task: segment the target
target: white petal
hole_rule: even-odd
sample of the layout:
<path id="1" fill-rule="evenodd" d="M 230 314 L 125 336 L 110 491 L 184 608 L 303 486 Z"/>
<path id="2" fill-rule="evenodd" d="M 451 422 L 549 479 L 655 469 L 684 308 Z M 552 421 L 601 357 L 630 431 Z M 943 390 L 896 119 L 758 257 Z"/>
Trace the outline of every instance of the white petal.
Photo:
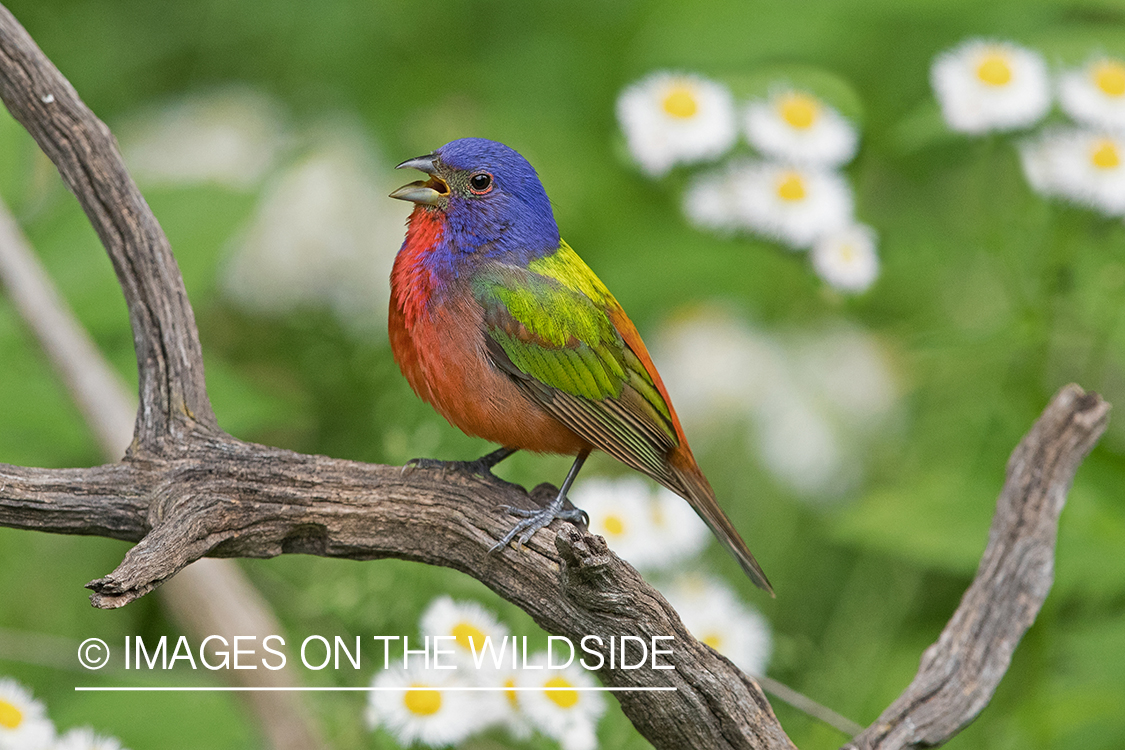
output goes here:
<path id="1" fill-rule="evenodd" d="M 660 564 L 662 552 L 655 543 L 656 534 L 652 520 L 650 486 L 639 476 L 627 476 L 617 479 L 593 478 L 577 483 L 569 495 L 574 506 L 587 512 L 590 520 L 589 531 L 604 537 L 612 550 L 620 557 L 639 569 L 647 569 Z"/>
<path id="2" fill-rule="evenodd" d="M 785 244 L 794 249 L 806 249 L 826 234 L 851 223 L 854 209 L 851 187 L 841 174 L 825 169 L 770 162 L 742 162 L 731 167 L 737 209 L 744 228 Z M 784 186 L 795 180 L 800 184 L 798 196 L 792 199 L 783 198 Z"/>
<path id="3" fill-rule="evenodd" d="M 744 121 L 748 140 L 756 148 L 767 156 L 778 160 L 835 167 L 847 163 L 854 157 L 858 144 L 858 132 L 836 109 L 807 94 L 780 87 L 772 93 L 768 99 L 751 101 L 746 108 Z M 796 96 L 807 100 L 813 114 L 811 123 L 804 127 L 796 127 L 783 116 L 782 109 L 787 98 Z"/>
<path id="4" fill-rule="evenodd" d="M 992 130 L 1002 131 L 1029 127 L 1039 121 L 1049 110 L 1051 103 L 1051 86 L 1046 64 L 1038 53 L 1007 42 L 973 39 L 939 55 L 931 68 L 931 82 L 946 122 L 952 129 L 972 134 L 979 134 Z M 1001 61 L 1009 75 L 1006 81 L 991 84 L 984 81 L 979 73 L 983 65 L 992 56 Z"/>
<path id="5" fill-rule="evenodd" d="M 731 234 L 739 228 L 739 217 L 735 203 L 732 183 L 726 171 L 708 173 L 698 176 L 691 182 L 685 192 L 683 204 L 684 213 L 692 225 L 700 229 L 718 232 L 722 234 Z"/>
<path id="6" fill-rule="evenodd" d="M 247 87 L 231 87 L 206 94 L 189 96 L 151 112 L 143 113 L 122 124 L 121 137 L 123 155 L 138 181 L 154 184 L 186 185 L 200 183 L 215 183 L 238 189 L 250 189 L 263 178 L 285 147 L 284 118 L 277 103 L 261 92 Z"/>
<path id="7" fill-rule="evenodd" d="M 741 601 L 730 587 L 720 579 L 698 575 L 685 575 L 662 587 L 661 591 L 680 616 L 685 626 L 695 637 L 704 641 L 726 656 L 742 670 L 752 675 L 764 675 L 772 652 L 772 638 L 769 623 L 756 609 Z"/>
<path id="8" fill-rule="evenodd" d="M 14 726 L 0 725 L 0 748 L 7 750 L 48 750 L 56 738 L 54 724 L 47 718 L 43 704 L 33 698 L 31 692 L 11 678 L 0 678 L 0 700 L 17 713 L 20 721 Z"/>
<path id="9" fill-rule="evenodd" d="M 571 704 L 565 706 L 550 697 L 549 691 L 523 690 L 519 692 L 519 702 L 523 711 L 540 732 L 561 742 L 570 736 L 572 741 L 580 743 L 594 731 L 598 721 L 606 709 L 605 699 L 601 693 L 594 691 L 577 691 L 571 696 L 577 699 Z M 561 678 L 571 686 L 582 688 L 597 686 L 597 681 L 576 662 L 560 670 L 536 669 L 521 669 L 518 674 L 519 687 L 541 687 L 554 678 Z M 538 653 L 527 661 L 532 666 L 546 666 L 546 653 Z"/>
<path id="10" fill-rule="evenodd" d="M 865 291 L 874 283 L 879 273 L 879 264 L 874 233 L 870 228 L 862 225 L 854 225 L 825 235 L 818 240 L 811 253 L 812 264 L 819 276 L 834 287 L 846 292 L 857 293 Z"/>
<path id="11" fill-rule="evenodd" d="M 654 177 L 662 176 L 676 164 L 688 164 L 718 158 L 732 147 L 737 137 L 737 129 L 733 97 L 725 86 L 696 75 L 658 72 L 632 85 L 621 94 L 617 103 L 617 117 L 631 154 L 645 172 Z M 678 91 L 691 98 L 692 105 L 690 115 L 675 116 L 667 111 L 664 103 L 669 95 Z"/>
<path id="12" fill-rule="evenodd" d="M 743 420 L 780 384 L 788 379 L 784 352 L 774 339 L 723 312 L 710 310 L 693 314 L 664 328 L 655 342 L 654 352 L 669 392 L 673 395 L 678 414 L 685 423 L 703 427 L 716 420 Z"/>
<path id="13" fill-rule="evenodd" d="M 122 745 L 117 739 L 96 734 L 92 728 L 84 727 L 70 730 L 58 739 L 52 750 L 123 750 Z"/>
<path id="14" fill-rule="evenodd" d="M 1034 189 L 1044 195 L 1057 197 L 1091 208 L 1109 216 L 1125 216 L 1125 136 L 1078 128 L 1052 128 L 1020 144 L 1021 161 L 1026 176 Z M 1099 151 L 1102 157 L 1099 163 Z"/>
<path id="15" fill-rule="evenodd" d="M 465 670 L 443 670 L 425 669 L 421 660 L 411 659 L 409 669 L 403 669 L 400 664 L 378 672 L 372 686 L 382 688 L 404 688 L 422 685 L 439 693 L 440 701 L 433 712 L 420 713 L 410 708 L 406 690 L 380 690 L 369 693 L 366 716 L 369 728 L 384 727 L 404 746 L 417 741 L 435 747 L 441 747 L 457 743 L 501 720 L 504 714 L 502 692 L 442 690 L 443 688 L 471 684 L 463 674 Z"/>
<path id="16" fill-rule="evenodd" d="M 1117 80 L 1107 81 L 1110 85 L 1103 87 L 1098 85 L 1099 73 L 1104 77 L 1107 73 L 1115 78 L 1117 73 L 1125 73 L 1125 62 L 1118 59 L 1101 57 L 1090 60 L 1083 68 L 1065 71 L 1059 77 L 1059 94 L 1061 107 L 1070 117 L 1083 124 L 1098 129 L 1117 131 L 1125 130 L 1125 93 L 1117 90 Z"/>
<path id="17" fill-rule="evenodd" d="M 231 256 L 223 268 L 223 290 L 245 309 L 269 315 L 282 315 L 309 308 L 329 308 L 348 326 L 375 329 L 385 327 L 389 273 L 402 239 L 402 227 L 408 209 L 397 201 L 387 201 L 385 188 L 370 177 L 375 171 L 367 166 L 375 161 L 373 148 L 356 128 L 331 128 L 308 154 L 284 171 L 267 187 L 249 223 L 234 240 Z"/>
<path id="18" fill-rule="evenodd" d="M 764 465 L 779 480 L 801 494 L 810 496 L 838 494 L 848 485 L 844 452 L 835 428 L 803 395 L 794 392 L 780 397 L 770 407 L 762 411 L 755 423 L 756 442 Z"/>

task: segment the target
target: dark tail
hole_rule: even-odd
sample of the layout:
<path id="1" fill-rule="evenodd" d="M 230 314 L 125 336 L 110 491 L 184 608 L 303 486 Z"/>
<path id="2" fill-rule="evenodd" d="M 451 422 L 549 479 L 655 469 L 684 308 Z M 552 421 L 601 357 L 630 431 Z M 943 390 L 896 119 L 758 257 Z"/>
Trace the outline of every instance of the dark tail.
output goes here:
<path id="1" fill-rule="evenodd" d="M 671 463 L 672 483 L 662 482 L 670 489 L 685 498 L 722 544 L 736 559 L 753 583 L 775 597 L 773 589 L 764 572 L 731 522 L 716 501 L 714 492 L 709 483 L 692 461 L 688 468 L 683 469 Z"/>

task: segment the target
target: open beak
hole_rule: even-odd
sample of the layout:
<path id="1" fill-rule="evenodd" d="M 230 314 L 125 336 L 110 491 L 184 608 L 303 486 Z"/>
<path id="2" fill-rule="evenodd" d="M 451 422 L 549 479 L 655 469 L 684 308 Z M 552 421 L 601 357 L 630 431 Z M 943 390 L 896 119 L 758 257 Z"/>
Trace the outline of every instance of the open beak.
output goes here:
<path id="1" fill-rule="evenodd" d="M 435 206 L 449 197 L 449 185 L 438 176 L 435 161 L 437 157 L 434 153 L 409 159 L 397 165 L 395 169 L 410 168 L 416 169 L 430 175 L 429 179 L 422 181 L 416 181 L 399 188 L 390 194 L 390 197 L 411 202 Z"/>

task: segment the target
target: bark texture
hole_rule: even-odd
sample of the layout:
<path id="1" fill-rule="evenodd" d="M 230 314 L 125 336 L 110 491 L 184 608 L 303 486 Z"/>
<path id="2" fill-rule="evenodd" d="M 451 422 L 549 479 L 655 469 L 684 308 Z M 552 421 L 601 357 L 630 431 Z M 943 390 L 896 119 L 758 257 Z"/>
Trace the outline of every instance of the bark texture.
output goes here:
<path id="1" fill-rule="evenodd" d="M 666 601 L 598 538 L 559 521 L 537 534 L 526 547 L 488 554 L 509 523 L 498 507 L 543 505 L 556 491 L 545 484 L 530 492 L 499 480 L 424 469 L 412 471 L 301 454 L 237 440 L 219 430 L 204 385 L 201 350 L 192 310 L 167 239 L 122 164 L 114 139 L 6 9 L 0 6 L 0 98 L 50 157 L 85 210 L 112 259 L 128 305 L 140 372 L 140 400 L 133 443 L 121 462 L 93 468 L 50 470 L 0 465 L 0 525 L 47 532 L 99 535 L 136 542 L 117 570 L 90 583 L 94 606 L 113 609 L 139 598 L 200 557 L 269 557 L 290 552 L 364 560 L 393 557 L 455 568 L 479 580 L 529 613 L 546 631 L 578 640 L 585 637 L 674 635 L 672 670 L 600 670 L 602 682 L 611 687 L 670 687 L 670 692 L 615 692 L 627 716 L 651 743 L 660 749 L 793 748 L 758 685 L 719 654 L 691 637 Z M 920 675 L 902 697 L 850 746 L 890 748 L 940 744 L 974 718 L 991 696 L 1023 631 L 1030 625 L 1051 584 L 1055 524 L 1075 471 L 1104 429 L 1109 406 L 1097 396 L 1070 385 L 1057 395 L 1013 456 L 980 573 L 940 640 L 924 654 Z"/>

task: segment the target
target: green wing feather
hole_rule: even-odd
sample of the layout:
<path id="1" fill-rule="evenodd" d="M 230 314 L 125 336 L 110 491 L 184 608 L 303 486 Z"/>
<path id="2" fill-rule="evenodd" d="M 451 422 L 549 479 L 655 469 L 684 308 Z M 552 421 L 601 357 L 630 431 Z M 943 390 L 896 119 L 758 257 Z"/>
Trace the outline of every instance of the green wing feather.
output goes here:
<path id="1" fill-rule="evenodd" d="M 474 278 L 473 293 L 483 308 L 486 347 L 494 363 L 509 374 L 526 393 L 560 421 L 595 446 L 658 480 L 671 478 L 666 455 L 679 444 L 668 406 L 643 364 L 614 327 L 608 311 L 619 309 L 614 298 L 586 265 L 564 242 L 556 254 L 533 262 L 526 268 L 497 264 L 481 270 Z"/>
<path id="2" fill-rule="evenodd" d="M 473 292 L 484 311 L 484 339 L 489 356 L 531 399 L 589 443 L 660 482 L 687 499 L 756 584 L 772 594 L 772 587 L 743 540 L 716 502 L 712 489 L 698 469 L 684 472 L 673 467 L 668 455 L 680 445 L 670 408 L 644 364 L 614 326 L 611 317 L 624 316 L 617 302 L 592 272 L 564 242 L 556 254 L 530 263 L 527 268 L 498 264 L 485 267 L 474 277 Z"/>

